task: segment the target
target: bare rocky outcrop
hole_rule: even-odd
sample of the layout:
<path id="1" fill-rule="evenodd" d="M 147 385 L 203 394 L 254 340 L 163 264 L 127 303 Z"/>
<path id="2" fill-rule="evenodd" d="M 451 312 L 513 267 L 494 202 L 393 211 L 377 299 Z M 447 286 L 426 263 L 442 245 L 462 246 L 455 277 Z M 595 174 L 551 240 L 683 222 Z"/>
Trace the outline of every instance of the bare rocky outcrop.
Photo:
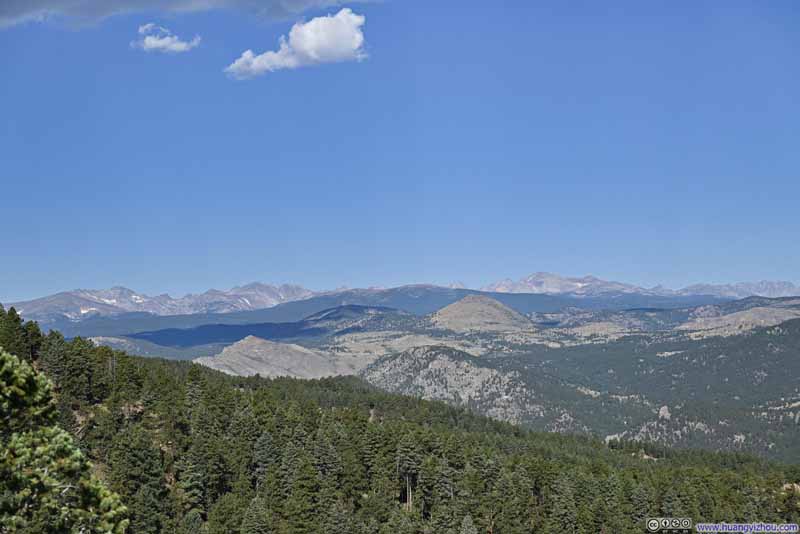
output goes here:
<path id="1" fill-rule="evenodd" d="M 479 407 L 481 412 L 495 418 L 512 422 L 520 422 L 528 412 L 538 412 L 540 408 L 528 402 L 534 391 L 525 386 L 516 372 L 504 372 L 477 365 L 478 359 L 462 351 L 443 346 L 415 347 L 404 352 L 381 358 L 363 370 L 360 374 L 365 380 L 378 387 L 387 391 L 415 396 L 430 400 L 440 400 L 457 405 Z"/>
<path id="2" fill-rule="evenodd" d="M 294 344 L 277 343 L 252 336 L 248 337 L 226 348 L 217 356 L 196 358 L 195 362 L 232 375 L 247 376 L 258 374 L 265 377 L 284 376 L 309 379 L 354 373 L 354 369 L 329 354 L 313 350 Z"/>

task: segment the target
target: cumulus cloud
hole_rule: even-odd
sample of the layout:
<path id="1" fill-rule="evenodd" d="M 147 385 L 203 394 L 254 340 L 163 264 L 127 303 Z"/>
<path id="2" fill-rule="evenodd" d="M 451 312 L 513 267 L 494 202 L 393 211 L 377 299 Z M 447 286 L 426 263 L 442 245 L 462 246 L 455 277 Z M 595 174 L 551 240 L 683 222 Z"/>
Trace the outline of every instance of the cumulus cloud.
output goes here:
<path id="1" fill-rule="evenodd" d="M 82 22 L 92 22 L 114 15 L 127 13 L 163 11 L 168 12 L 193 12 L 217 9 L 235 9 L 244 10 L 266 18 L 278 19 L 293 16 L 311 9 L 328 7 L 341 4 L 343 0 L 0 0 L 0 28 L 30 21 L 40 21 L 52 18 L 64 18 Z"/>
<path id="2" fill-rule="evenodd" d="M 176 53 L 187 52 L 200 44 L 201 36 L 196 36 L 190 41 L 184 41 L 172 33 L 169 29 L 152 23 L 148 23 L 139 27 L 138 32 L 141 36 L 140 39 L 131 42 L 131 46 L 135 48 L 139 48 L 145 51 L 155 51 L 169 53 Z"/>
<path id="3" fill-rule="evenodd" d="M 362 27 L 365 22 L 365 17 L 354 13 L 348 8 L 344 8 L 335 15 L 316 17 L 307 22 L 294 24 L 287 39 L 284 35 L 280 38 L 278 50 L 265 52 L 257 55 L 251 50 L 247 50 L 224 71 L 236 79 L 250 78 L 270 72 L 283 69 L 293 69 L 305 66 L 346 61 L 359 61 L 365 59 L 367 55 L 364 49 L 364 38 Z"/>

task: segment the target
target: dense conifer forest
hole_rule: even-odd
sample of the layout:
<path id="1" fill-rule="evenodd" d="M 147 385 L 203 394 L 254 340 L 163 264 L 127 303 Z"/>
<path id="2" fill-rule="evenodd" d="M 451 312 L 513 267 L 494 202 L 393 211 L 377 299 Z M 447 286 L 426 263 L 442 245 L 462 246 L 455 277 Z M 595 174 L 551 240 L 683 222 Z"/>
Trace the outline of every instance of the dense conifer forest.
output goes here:
<path id="1" fill-rule="evenodd" d="M 0 532 L 88 532 L 250 534 L 406 534 L 639 533 L 650 516 L 690 517 L 696 521 L 751 521 L 800 522 L 800 466 L 772 463 L 744 455 L 672 450 L 640 443 L 605 443 L 592 438 L 531 432 L 439 403 L 383 393 L 352 377 L 312 381 L 231 377 L 190 363 L 135 357 L 77 338 L 68 340 L 54 330 L 44 336 L 35 323 L 23 321 L 13 309 L 0 310 L 0 399 L 3 419 L 0 458 Z"/>

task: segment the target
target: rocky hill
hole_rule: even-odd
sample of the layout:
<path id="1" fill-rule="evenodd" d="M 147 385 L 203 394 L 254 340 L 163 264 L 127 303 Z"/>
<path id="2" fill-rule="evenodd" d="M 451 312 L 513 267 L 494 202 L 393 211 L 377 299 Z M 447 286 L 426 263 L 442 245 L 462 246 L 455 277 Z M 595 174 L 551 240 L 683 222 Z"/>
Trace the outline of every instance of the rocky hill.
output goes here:
<path id="1" fill-rule="evenodd" d="M 247 376 L 258 375 L 268 377 L 284 376 L 300 378 L 318 378 L 346 374 L 353 374 L 353 369 L 334 359 L 330 355 L 309 349 L 298 345 L 279 343 L 261 339 L 254 336 L 250 336 L 226 348 L 217 356 L 196 358 L 195 362 L 232 375 Z"/>
<path id="2" fill-rule="evenodd" d="M 481 295 L 468 295 L 462 299 L 445 307 L 431 315 L 430 319 L 432 324 L 439 328 L 460 332 L 509 332 L 528 331 L 533 329 L 533 325 L 529 319 L 512 309 L 491 298 Z"/>

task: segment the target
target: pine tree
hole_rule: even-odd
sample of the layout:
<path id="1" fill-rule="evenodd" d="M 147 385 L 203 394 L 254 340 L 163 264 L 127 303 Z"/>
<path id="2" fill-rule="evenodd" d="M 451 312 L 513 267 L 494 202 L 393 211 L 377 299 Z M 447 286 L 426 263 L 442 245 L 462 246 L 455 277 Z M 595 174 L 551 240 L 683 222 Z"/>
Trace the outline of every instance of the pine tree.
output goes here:
<path id="1" fill-rule="evenodd" d="M 366 462 L 362 461 L 362 452 L 355 441 L 351 439 L 344 442 L 341 447 L 340 452 L 342 467 L 340 478 L 340 486 L 342 495 L 346 499 L 356 499 L 366 491 L 369 486 Z M 384 476 L 393 469 L 391 463 L 387 466 L 382 462 L 374 464 L 372 478 L 380 477 L 381 472 Z"/>
<path id="2" fill-rule="evenodd" d="M 413 510 L 413 494 L 421 462 L 420 456 L 414 436 L 410 434 L 405 434 L 398 445 L 397 452 L 397 473 L 404 485 L 404 497 L 405 509 L 409 511 Z"/>
<path id="3" fill-rule="evenodd" d="M 230 490 L 231 471 L 226 459 L 227 449 L 223 440 L 224 428 L 220 420 L 205 402 L 201 402 L 193 414 L 191 444 L 188 453 L 203 478 L 202 484 L 205 498 L 205 509 L 209 510 L 216 500 Z"/>
<path id="4" fill-rule="evenodd" d="M 437 459 L 427 455 L 422 461 L 420 465 L 417 484 L 418 504 L 423 518 L 427 519 L 431 516 L 431 511 L 436 503 L 436 487 L 438 475 L 437 469 L 438 465 Z"/>
<path id="5" fill-rule="evenodd" d="M 551 497 L 552 501 L 551 506 L 551 511 L 546 526 L 546 532 L 549 534 L 572 534 L 576 532 L 577 524 L 577 512 L 575 498 L 575 489 L 572 480 L 568 474 L 564 474 L 556 480 L 553 488 Z"/>
<path id="6" fill-rule="evenodd" d="M 315 466 L 322 477 L 332 477 L 335 481 L 341 475 L 342 469 L 342 461 L 338 452 L 332 443 L 330 436 L 320 428 L 315 435 L 313 445 L 312 453 Z"/>
<path id="7" fill-rule="evenodd" d="M 374 424 L 369 424 L 366 429 L 364 440 L 364 458 L 367 466 L 370 472 L 375 471 L 379 465 L 385 463 L 385 449 L 386 445 L 381 426 Z"/>
<path id="8" fill-rule="evenodd" d="M 254 459 L 254 446 L 261 433 L 259 432 L 258 423 L 249 402 L 237 409 L 232 420 L 226 437 L 228 442 L 228 455 L 232 468 L 235 472 L 240 471 L 244 471 L 248 472 L 252 470 Z"/>
<path id="9" fill-rule="evenodd" d="M 199 510 L 194 509 L 189 512 L 181 519 L 178 531 L 179 534 L 199 534 L 203 532 L 204 524 L 202 516 Z"/>
<path id="10" fill-rule="evenodd" d="M 41 343 L 41 334 L 36 323 L 24 323 L 13 306 L 6 312 L 0 305 L 0 349 L 4 349 L 9 353 L 16 356 L 22 360 L 30 362 L 36 358 L 38 347 Z"/>
<path id="11" fill-rule="evenodd" d="M 454 507 L 451 501 L 437 502 L 431 512 L 429 523 L 434 532 L 448 532 L 454 529 L 457 524 Z"/>
<path id="12" fill-rule="evenodd" d="M 268 472 L 276 467 L 279 457 L 279 453 L 271 435 L 266 429 L 258 438 L 253 448 L 253 473 L 255 477 L 257 488 L 263 484 Z"/>
<path id="13" fill-rule="evenodd" d="M 208 521 L 206 525 L 207 534 L 239 534 L 241 531 L 241 525 L 243 521 L 243 517 L 248 505 L 247 501 L 243 502 L 239 495 L 232 493 L 228 493 L 221 496 L 214 504 L 209 512 Z"/>
<path id="14" fill-rule="evenodd" d="M 472 518 L 469 514 L 464 517 L 461 523 L 459 534 L 478 534 L 478 530 L 475 526 Z"/>
<path id="15" fill-rule="evenodd" d="M 382 525 L 380 530 L 380 534 L 415 534 L 417 531 L 414 518 L 410 513 L 400 509 L 395 508 L 391 514 L 387 522 Z"/>
<path id="16" fill-rule="evenodd" d="M 31 361 L 36 361 L 38 358 L 38 354 L 44 338 L 37 322 L 31 321 L 27 321 L 24 325 L 25 335 L 28 351 L 26 354 L 26 360 L 29 355 Z"/>
<path id="17" fill-rule="evenodd" d="M 313 528 L 317 523 L 319 490 L 320 486 L 316 470 L 306 454 L 301 453 L 298 457 L 293 483 L 289 497 L 284 507 L 284 515 L 293 532 L 313 532 Z"/>
<path id="18" fill-rule="evenodd" d="M 476 514 L 480 508 L 481 502 L 484 496 L 489 492 L 480 476 L 479 472 L 473 467 L 471 463 L 468 463 L 459 475 L 459 479 L 457 487 L 457 502 L 459 515 Z"/>
<path id="19" fill-rule="evenodd" d="M 617 476 L 612 473 L 605 481 L 602 488 L 602 495 L 595 501 L 595 522 L 596 532 L 603 534 L 612 534 L 621 533 L 629 531 L 630 523 L 623 510 L 622 503 L 623 499 L 620 482 Z"/>
<path id="20" fill-rule="evenodd" d="M 631 516 L 633 524 L 639 527 L 645 525 L 646 519 L 652 516 L 653 498 L 652 493 L 646 484 L 639 483 L 634 486 L 631 496 L 631 507 L 632 511 Z"/>
<path id="21" fill-rule="evenodd" d="M 178 478 L 176 485 L 178 491 L 181 513 L 185 515 L 189 515 L 195 512 L 202 517 L 204 514 L 204 505 L 203 479 L 196 464 L 192 459 L 190 455 L 187 455 L 177 462 L 175 466 Z"/>
<path id="22" fill-rule="evenodd" d="M 244 514 L 240 530 L 240 534 L 274 534 L 273 524 L 273 520 L 268 508 L 266 500 L 260 497 L 255 497 L 250 502 Z"/>
<path id="23" fill-rule="evenodd" d="M 120 493 L 129 505 L 132 531 L 150 534 L 159 531 L 164 518 L 166 489 L 163 483 L 163 470 L 159 451 L 154 447 L 146 430 L 138 424 L 126 428 L 121 434 L 109 454 L 110 469 L 109 476 L 113 488 Z"/>
<path id="24" fill-rule="evenodd" d="M 131 530 L 138 534 L 160 534 L 165 520 L 163 513 L 164 501 L 164 492 L 159 486 L 149 485 L 142 485 L 128 500 L 131 513 Z"/>
<path id="25" fill-rule="evenodd" d="M 122 534 L 127 527 L 126 511 L 118 496 L 110 491 L 91 474 L 91 466 L 68 434 L 55 425 L 56 414 L 51 394 L 50 382 L 17 357 L 0 350 L 0 456 L 0 532 L 35 534 L 80 532 Z"/>
<path id="26" fill-rule="evenodd" d="M 439 459 L 437 463 L 435 487 L 435 493 L 437 501 L 452 501 L 455 497 L 455 470 L 443 459 Z"/>
<path id="27" fill-rule="evenodd" d="M 205 380 L 202 374 L 200 365 L 194 364 L 189 370 L 186 381 L 184 400 L 184 404 L 187 411 L 187 416 L 191 421 L 197 409 L 200 405 L 205 387 Z"/>
<path id="28" fill-rule="evenodd" d="M 92 368 L 89 359 L 89 352 L 95 348 L 91 342 L 77 338 L 68 342 L 59 332 L 52 332 L 43 340 L 39 355 L 42 369 L 45 373 L 52 378 L 57 386 L 59 395 L 65 405 L 75 405 L 92 400 L 91 378 Z"/>
<path id="29" fill-rule="evenodd" d="M 293 441 L 289 441 L 282 452 L 280 464 L 277 467 L 276 477 L 278 482 L 280 495 L 283 500 L 288 499 L 294 485 L 299 469 L 301 456 L 304 452 Z"/>
<path id="30" fill-rule="evenodd" d="M 321 527 L 321 534 L 353 534 L 354 528 L 353 519 L 351 515 L 339 501 L 326 511 L 322 510 L 324 514 Z"/>
<path id="31" fill-rule="evenodd" d="M 673 485 L 668 488 L 662 498 L 661 509 L 662 514 L 667 517 L 683 517 L 683 505 L 677 489 L 677 485 Z"/>

